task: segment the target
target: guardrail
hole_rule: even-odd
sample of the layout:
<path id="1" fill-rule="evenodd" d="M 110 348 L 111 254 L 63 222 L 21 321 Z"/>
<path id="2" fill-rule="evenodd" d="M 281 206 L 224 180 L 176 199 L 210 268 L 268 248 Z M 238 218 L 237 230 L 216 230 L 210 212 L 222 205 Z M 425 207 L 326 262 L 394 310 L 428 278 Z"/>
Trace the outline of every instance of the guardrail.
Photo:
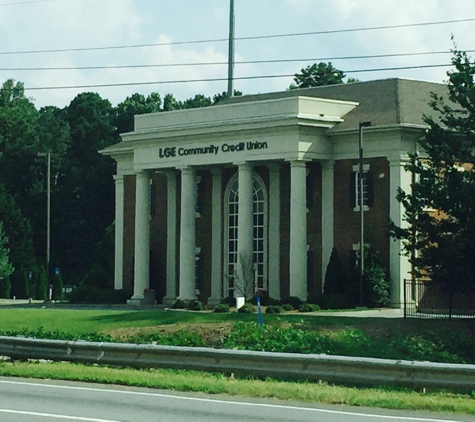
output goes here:
<path id="1" fill-rule="evenodd" d="M 380 385 L 459 390 L 475 390 L 475 365 L 449 364 L 436 363 L 322 355 L 260 352 L 236 350 L 113 343 L 99 343 L 79 341 L 45 340 L 26 338 L 0 336 L 0 356 L 6 356 L 15 359 L 39 359 L 87 363 L 96 363 L 122 366 L 181 369 L 213 372 L 243 374 L 281 378 L 320 380 L 332 383 L 349 383 L 378 386 Z"/>

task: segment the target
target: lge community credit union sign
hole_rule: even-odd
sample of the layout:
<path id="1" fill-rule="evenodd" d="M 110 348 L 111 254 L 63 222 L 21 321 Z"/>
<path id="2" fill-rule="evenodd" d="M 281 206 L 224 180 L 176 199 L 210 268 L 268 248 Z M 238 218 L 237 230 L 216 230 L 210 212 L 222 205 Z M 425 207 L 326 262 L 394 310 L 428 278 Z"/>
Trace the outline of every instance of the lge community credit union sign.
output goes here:
<path id="1" fill-rule="evenodd" d="M 217 155 L 219 152 L 224 153 L 232 153 L 236 152 L 267 149 L 268 147 L 267 142 L 250 141 L 248 142 L 241 142 L 234 144 L 224 144 L 220 147 L 212 144 L 207 146 L 184 148 L 186 147 L 169 147 L 159 148 L 159 158 L 167 158 L 181 156 L 212 154 Z"/>

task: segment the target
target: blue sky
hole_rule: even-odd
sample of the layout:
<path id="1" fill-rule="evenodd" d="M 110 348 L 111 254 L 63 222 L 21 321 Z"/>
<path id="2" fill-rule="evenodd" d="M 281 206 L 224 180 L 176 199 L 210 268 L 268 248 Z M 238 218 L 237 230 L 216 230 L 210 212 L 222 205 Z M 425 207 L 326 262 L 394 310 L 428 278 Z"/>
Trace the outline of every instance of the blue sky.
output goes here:
<path id="1" fill-rule="evenodd" d="M 175 44 L 183 42 L 206 40 L 225 40 L 228 36 L 229 0 L 0 0 L 0 82 L 10 78 L 24 82 L 28 96 L 34 98 L 37 107 L 48 105 L 65 106 L 81 91 L 95 91 L 115 105 L 136 92 L 146 95 L 153 91 L 161 94 L 172 93 L 180 100 L 199 94 L 212 95 L 226 90 L 227 81 L 163 84 L 168 81 L 227 78 L 227 65 L 195 65 L 206 62 L 227 62 L 227 41 Z M 381 58 L 340 59 L 349 56 L 371 56 L 385 54 L 429 53 L 450 50 L 452 33 L 459 49 L 474 50 L 475 21 L 397 28 L 312 35 L 239 40 L 244 37 L 291 34 L 458 20 L 475 18 L 475 2 L 471 0 L 457 0 L 455 8 L 452 2 L 431 0 L 235 0 L 236 24 L 236 61 L 315 59 L 315 61 L 331 61 L 334 66 L 363 81 L 396 77 L 445 82 L 447 67 L 423 68 L 403 70 L 355 72 L 350 71 L 395 67 L 449 64 L 451 54 L 434 54 Z M 275 75 L 292 75 L 313 61 L 298 60 L 293 62 L 236 64 L 235 77 Z M 236 80 L 235 87 L 246 94 L 285 90 L 292 81 L 292 76 L 250 80 Z M 9 54 L 29 51 L 126 46 L 159 43 L 176 43 L 160 46 L 47 53 Z M 29 88 L 138 83 L 163 82 L 158 84 L 112 87 L 34 90 Z M 79 69 L 89 66 L 158 65 L 185 64 L 177 67 L 148 67 L 96 69 Z M 31 68 L 62 67 L 72 69 L 48 71 Z"/>

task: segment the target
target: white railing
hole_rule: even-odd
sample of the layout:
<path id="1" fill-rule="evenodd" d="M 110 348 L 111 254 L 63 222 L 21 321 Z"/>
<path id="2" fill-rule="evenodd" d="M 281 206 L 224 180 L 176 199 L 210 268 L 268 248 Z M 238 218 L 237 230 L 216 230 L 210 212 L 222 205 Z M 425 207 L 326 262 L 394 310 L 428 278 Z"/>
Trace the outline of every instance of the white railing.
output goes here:
<path id="1" fill-rule="evenodd" d="M 113 343 L 99 343 L 79 341 L 45 340 L 15 337 L 0 337 L 0 356 L 6 356 L 15 359 L 39 359 L 87 363 L 98 363 L 122 366 L 180 369 L 286 378 L 379 386 L 379 385 L 460 390 L 475 390 L 475 365 L 436 363 L 322 355 L 260 352 L 220 349 Z"/>

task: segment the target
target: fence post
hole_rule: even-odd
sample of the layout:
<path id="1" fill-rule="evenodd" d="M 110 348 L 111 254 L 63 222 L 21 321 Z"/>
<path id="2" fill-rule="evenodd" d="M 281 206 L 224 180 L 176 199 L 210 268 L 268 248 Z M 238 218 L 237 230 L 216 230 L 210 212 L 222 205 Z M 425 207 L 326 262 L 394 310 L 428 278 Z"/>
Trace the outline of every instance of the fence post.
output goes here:
<path id="1" fill-rule="evenodd" d="M 407 316 L 407 281 L 408 280 L 404 279 L 404 318 L 408 317 Z"/>

